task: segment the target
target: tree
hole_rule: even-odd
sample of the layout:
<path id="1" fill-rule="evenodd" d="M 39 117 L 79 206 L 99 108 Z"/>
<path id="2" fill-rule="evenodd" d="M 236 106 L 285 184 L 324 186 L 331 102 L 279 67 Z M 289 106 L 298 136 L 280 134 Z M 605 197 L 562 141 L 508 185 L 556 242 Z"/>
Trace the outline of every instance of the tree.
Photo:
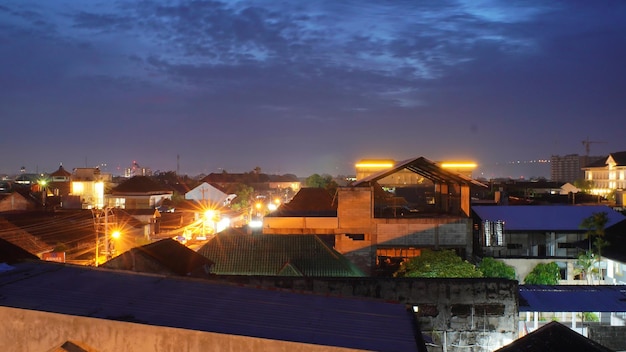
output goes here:
<path id="1" fill-rule="evenodd" d="M 586 251 L 581 253 L 580 253 L 575 264 L 577 271 L 581 272 L 584 276 L 589 284 L 593 284 L 593 280 L 592 276 L 595 271 L 594 264 L 596 261 L 594 253 L 591 251 Z"/>
<path id="2" fill-rule="evenodd" d="M 321 175 L 317 174 L 313 174 L 306 179 L 305 183 L 307 187 L 318 188 L 323 188 L 327 190 L 332 194 L 334 194 L 338 187 L 338 185 L 331 175 L 325 174 Z"/>
<path id="3" fill-rule="evenodd" d="M 587 230 L 586 235 L 590 242 L 594 247 L 594 253 L 600 258 L 602 249 L 602 248 L 609 244 L 604 240 L 605 232 L 605 227 L 608 222 L 608 214 L 605 212 L 601 212 L 597 213 L 594 213 L 587 218 L 583 219 L 580 227 Z"/>
<path id="4" fill-rule="evenodd" d="M 496 260 L 491 257 L 484 257 L 478 265 L 478 269 L 482 272 L 484 277 L 499 278 L 504 278 L 512 280 L 516 280 L 516 273 L 514 267 L 511 266 L 501 261 Z"/>
<path id="5" fill-rule="evenodd" d="M 559 281 L 560 277 L 560 271 L 558 265 L 554 262 L 549 263 L 541 263 L 537 264 L 533 270 L 524 278 L 524 283 L 530 285 L 557 285 Z"/>
<path id="6" fill-rule="evenodd" d="M 231 208 L 234 210 L 241 210 L 249 208 L 251 205 L 251 200 L 254 190 L 252 187 L 242 184 L 235 184 L 237 185 L 228 190 L 228 193 L 233 193 L 237 195 L 231 203 Z"/>
<path id="7" fill-rule="evenodd" d="M 583 219 L 580 227 L 587 230 L 586 235 L 590 245 L 590 250 L 592 250 L 591 246 L 593 245 L 593 253 L 595 256 L 597 262 L 600 263 L 602 259 L 602 249 L 610 243 L 605 240 L 605 227 L 608 222 L 608 214 L 604 212 L 593 213 L 593 214 L 587 218 Z M 600 280 L 603 280 L 603 276 L 600 272 Z"/>
<path id="8" fill-rule="evenodd" d="M 399 270 L 393 275 L 396 277 L 414 277 L 437 278 L 459 278 L 482 277 L 482 273 L 472 264 L 458 256 L 454 250 L 433 250 L 425 249 L 421 251 L 421 255 L 404 262 L 400 266 Z"/>

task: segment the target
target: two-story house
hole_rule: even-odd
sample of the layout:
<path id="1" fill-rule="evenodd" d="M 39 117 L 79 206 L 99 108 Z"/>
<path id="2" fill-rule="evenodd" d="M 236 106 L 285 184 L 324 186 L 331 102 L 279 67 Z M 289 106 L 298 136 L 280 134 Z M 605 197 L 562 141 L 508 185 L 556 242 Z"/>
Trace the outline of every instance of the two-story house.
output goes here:
<path id="1" fill-rule="evenodd" d="M 604 229 L 608 229 L 626 220 L 626 216 L 605 205 L 515 205 L 511 206 L 473 206 L 474 228 L 474 254 L 480 257 L 487 256 L 497 258 L 514 267 L 520 282 L 539 263 L 556 262 L 561 269 L 561 283 L 582 283 L 578 280 L 574 281 L 576 260 L 579 254 L 590 246 L 586 238 L 587 229 L 581 226 L 583 220 L 590 217 L 595 213 L 606 213 L 608 218 Z"/>
<path id="2" fill-rule="evenodd" d="M 610 153 L 607 157 L 592 163 L 583 168 L 585 173 L 585 179 L 593 184 L 592 193 L 602 196 L 607 197 L 613 192 L 615 192 L 615 202 L 617 206 L 622 207 L 626 204 L 626 151 Z"/>
<path id="3" fill-rule="evenodd" d="M 347 187 L 340 187 L 332 198 L 336 205 L 336 213 L 332 212 L 334 205 L 329 205 L 327 211 L 297 212 L 280 211 L 282 207 L 289 210 L 289 202 L 263 219 L 263 233 L 292 235 L 303 234 L 330 235 L 334 237 L 334 248 L 352 261 L 364 272 L 371 275 L 390 262 L 398 264 L 402 261 L 419 255 L 422 248 L 453 249 L 463 256 L 471 256 L 472 250 L 470 207 L 470 186 L 486 187 L 465 176 L 444 169 L 432 161 L 421 157 L 400 162 L 390 168 L 361 179 Z M 377 182 L 405 169 L 420 176 L 419 187 L 408 188 L 384 188 Z"/>

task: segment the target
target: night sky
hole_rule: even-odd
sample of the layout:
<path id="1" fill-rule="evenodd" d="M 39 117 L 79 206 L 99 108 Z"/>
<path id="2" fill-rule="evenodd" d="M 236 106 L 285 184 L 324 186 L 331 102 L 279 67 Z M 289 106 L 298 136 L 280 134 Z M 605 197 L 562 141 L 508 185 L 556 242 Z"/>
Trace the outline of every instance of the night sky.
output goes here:
<path id="1" fill-rule="evenodd" d="M 354 163 L 363 158 L 386 158 L 400 160 L 422 156 L 434 161 L 472 159 L 480 165 L 474 176 L 492 177 L 549 176 L 549 165 L 531 162 L 554 155 L 585 154 L 582 140 L 592 140 L 591 156 L 626 150 L 626 1 L 443 1 L 342 1 L 191 1 L 1 0 L 0 5 L 0 173 L 17 174 L 23 166 L 27 172 L 53 172 L 62 163 L 65 169 L 99 166 L 116 175 L 134 162 L 157 171 L 177 171 L 190 176 L 215 172 L 248 172 L 259 166 L 264 173 L 307 175 L 315 174 L 354 175 Z"/>

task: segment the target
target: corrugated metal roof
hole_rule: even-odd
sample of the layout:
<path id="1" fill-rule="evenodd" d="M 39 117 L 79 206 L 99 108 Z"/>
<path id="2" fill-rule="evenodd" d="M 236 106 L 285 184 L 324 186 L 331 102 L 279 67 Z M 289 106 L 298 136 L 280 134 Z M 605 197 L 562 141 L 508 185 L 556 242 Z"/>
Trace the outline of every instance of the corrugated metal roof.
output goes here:
<path id="1" fill-rule="evenodd" d="M 378 350 L 417 351 L 416 331 L 411 314 L 404 305 L 363 299 L 353 299 L 298 293 L 276 290 L 265 290 L 207 281 L 140 274 L 52 263 L 30 263 L 16 264 L 13 270 L 0 273 L 1 306 L 139 323 L 152 325 L 294 342 L 368 350 Z"/>
<path id="2" fill-rule="evenodd" d="M 552 286 L 530 285 L 519 285 L 519 312 L 526 312 L 626 312 L 626 286 L 592 285 L 558 285 Z"/>
<path id="3" fill-rule="evenodd" d="M 596 213 L 606 212 L 608 216 L 608 221 L 605 228 L 612 226 L 626 219 L 625 216 L 609 207 L 604 205 L 594 206 L 581 205 L 577 206 L 571 205 L 515 205 L 511 206 L 473 206 L 472 209 L 481 220 L 498 221 L 505 221 L 505 231 L 585 231 L 580 226 L 583 220 Z"/>
<path id="4" fill-rule="evenodd" d="M 197 251 L 215 263 L 212 269 L 213 273 L 220 275 L 275 275 L 293 273 L 300 273 L 306 277 L 361 277 L 365 276 L 358 268 L 342 255 L 327 245 L 318 237 L 314 235 L 284 235 L 262 234 L 248 234 L 232 229 L 219 233 Z M 284 271 L 285 265 L 290 265 L 298 270 Z"/>

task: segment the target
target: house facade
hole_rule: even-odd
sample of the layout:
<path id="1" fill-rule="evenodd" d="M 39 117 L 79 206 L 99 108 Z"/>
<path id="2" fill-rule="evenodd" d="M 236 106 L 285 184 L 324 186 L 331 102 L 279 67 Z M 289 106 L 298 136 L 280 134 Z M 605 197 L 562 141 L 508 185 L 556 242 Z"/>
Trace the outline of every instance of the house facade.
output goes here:
<path id="1" fill-rule="evenodd" d="M 462 256 L 472 256 L 472 246 L 470 210 L 470 185 L 482 185 L 462 175 L 442 169 L 436 164 L 421 157 L 397 164 L 392 168 L 366 177 L 347 187 L 340 187 L 335 195 L 336 203 L 336 214 L 317 211 L 292 215 L 281 212 L 279 207 L 278 215 L 271 214 L 263 219 L 262 233 L 292 235 L 303 234 L 334 235 L 334 247 L 368 275 L 374 275 L 389 263 L 397 265 L 404 260 L 420 255 L 420 248 L 454 249 Z M 398 187 L 383 189 L 378 182 L 406 169 L 424 179 L 419 188 L 412 188 L 411 192 Z"/>
<path id="2" fill-rule="evenodd" d="M 561 270 L 561 283 L 588 283 L 576 277 L 575 263 L 579 254 L 585 250 L 588 245 L 586 238 L 587 230 L 581 227 L 582 221 L 596 213 L 606 213 L 608 218 L 606 229 L 610 228 L 626 220 L 625 216 L 609 207 L 602 205 L 597 206 L 551 205 L 516 205 L 512 206 L 473 206 L 474 254 L 480 257 L 492 257 L 497 258 L 514 267 L 520 281 L 539 263 L 557 262 Z"/>
<path id="3" fill-rule="evenodd" d="M 64 208 L 81 209 L 87 209 L 102 208 L 105 204 L 105 190 L 112 181 L 112 175 L 108 173 L 104 173 L 98 168 L 75 168 L 72 173 L 71 180 L 70 192 L 66 200 L 63 204 Z"/>
<path id="4" fill-rule="evenodd" d="M 585 176 L 585 180 L 591 182 L 593 186 L 592 193 L 606 197 L 615 191 L 615 202 L 617 206 L 622 207 L 626 204 L 626 194 L 624 190 L 626 190 L 626 151 L 610 153 L 607 157 L 590 164 L 584 168 Z"/>
<path id="5" fill-rule="evenodd" d="M 106 198 L 106 204 L 108 207 L 124 209 L 154 209 L 160 205 L 163 201 L 172 199 L 173 191 L 165 188 L 146 176 L 134 176 L 113 188 Z"/>

